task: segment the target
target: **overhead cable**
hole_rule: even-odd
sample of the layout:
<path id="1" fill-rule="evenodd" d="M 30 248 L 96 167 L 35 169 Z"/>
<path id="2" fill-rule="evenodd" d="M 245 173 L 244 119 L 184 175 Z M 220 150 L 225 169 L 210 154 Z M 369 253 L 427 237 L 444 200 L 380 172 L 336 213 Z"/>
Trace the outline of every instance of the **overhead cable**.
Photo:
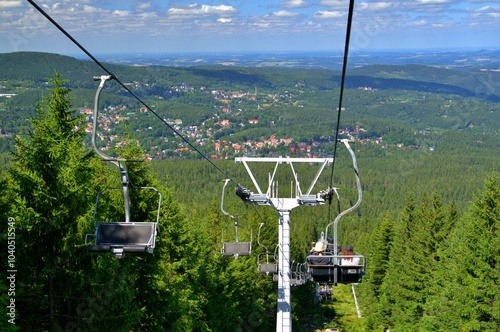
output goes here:
<path id="1" fill-rule="evenodd" d="M 345 47 L 344 52 L 342 73 L 341 80 L 339 101 L 337 113 L 337 121 L 333 155 L 334 159 L 332 165 L 330 183 L 330 187 L 334 186 L 333 185 L 333 179 L 334 169 L 336 158 L 337 149 L 339 137 L 340 126 L 340 122 L 342 107 L 342 103 L 345 83 L 345 79 L 347 67 L 348 54 L 349 48 L 352 22 L 354 7 L 354 0 L 350 0 L 347 24 L 347 28 L 345 42 Z"/>
<path id="2" fill-rule="evenodd" d="M 165 120 L 159 115 L 148 105 L 122 82 L 108 69 L 99 61 L 76 40 L 49 15 L 40 7 L 32 0 L 27 1 L 44 16 L 57 28 L 75 44 L 79 48 L 87 55 L 113 79 L 124 89 L 134 97 L 141 104 L 145 107 L 162 122 L 186 143 L 196 152 L 204 159 L 206 160 L 214 167 L 226 177 L 236 184 L 240 185 L 225 172 L 204 154 L 185 137 Z"/>

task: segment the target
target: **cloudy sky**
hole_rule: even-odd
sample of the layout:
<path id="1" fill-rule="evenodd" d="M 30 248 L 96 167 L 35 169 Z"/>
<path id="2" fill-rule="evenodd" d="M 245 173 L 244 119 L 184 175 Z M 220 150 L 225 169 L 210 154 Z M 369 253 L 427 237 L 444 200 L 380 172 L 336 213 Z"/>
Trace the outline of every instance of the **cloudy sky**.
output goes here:
<path id="1" fill-rule="evenodd" d="M 86 48 L 92 53 L 112 53 L 260 51 L 336 50 L 343 50 L 349 0 L 203 0 L 199 2 L 180 0 L 34 0 L 38 5 Z M 350 48 L 356 50 L 388 49 L 500 48 L 500 0 L 416 0 L 390 1 L 356 0 Z M 26 0 L 0 0 L 0 52 L 27 51 L 40 51 L 67 54 L 79 54 L 79 49 L 74 45 Z"/>

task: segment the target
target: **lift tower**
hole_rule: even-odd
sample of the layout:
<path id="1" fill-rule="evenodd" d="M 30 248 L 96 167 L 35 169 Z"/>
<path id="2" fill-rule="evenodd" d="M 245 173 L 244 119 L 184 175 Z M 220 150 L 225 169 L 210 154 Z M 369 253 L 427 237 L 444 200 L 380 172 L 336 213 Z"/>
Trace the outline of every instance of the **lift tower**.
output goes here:
<path id="1" fill-rule="evenodd" d="M 243 163 L 258 193 L 254 193 L 240 186 L 236 187 L 236 193 L 244 202 L 262 205 L 267 205 L 271 206 L 277 210 L 279 215 L 278 274 L 277 324 L 276 325 L 276 332 L 292 332 L 291 299 L 291 290 L 290 279 L 291 275 L 290 256 L 290 213 L 293 208 L 303 205 L 314 206 L 326 203 L 321 194 L 311 194 L 312 190 L 325 167 L 333 161 L 333 158 L 295 158 L 283 157 L 271 158 L 241 157 L 234 160 Z M 305 193 L 302 192 L 298 178 L 298 175 L 294 168 L 294 163 L 316 163 L 321 164 L 314 179 Z M 269 176 L 269 181 L 267 191 L 263 192 L 252 172 L 248 164 L 251 162 L 270 162 L 275 163 L 274 171 Z M 290 165 L 294 180 L 290 189 L 290 197 L 287 198 L 279 197 L 278 183 L 275 180 L 276 172 L 280 164 L 286 164 Z"/>

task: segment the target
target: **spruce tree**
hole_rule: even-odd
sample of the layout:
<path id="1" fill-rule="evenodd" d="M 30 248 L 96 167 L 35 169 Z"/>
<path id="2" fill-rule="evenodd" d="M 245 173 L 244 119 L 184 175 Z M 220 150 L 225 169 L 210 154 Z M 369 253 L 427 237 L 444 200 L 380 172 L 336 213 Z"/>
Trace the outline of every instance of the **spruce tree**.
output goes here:
<path id="1" fill-rule="evenodd" d="M 371 252 L 369 257 L 370 259 L 370 263 L 367 267 L 367 275 L 364 281 L 372 288 L 376 298 L 378 298 L 380 287 L 387 272 L 389 257 L 392 247 L 394 239 L 394 223 L 391 219 L 389 214 L 387 214 L 379 226 L 372 241 Z"/>
<path id="2" fill-rule="evenodd" d="M 80 273 L 78 244 L 82 241 L 78 228 L 79 219 L 91 211 L 94 192 L 90 157 L 82 142 L 84 132 L 80 125 L 80 117 L 72 118 L 68 95 L 70 90 L 64 87 L 65 81 L 57 74 L 50 82 L 53 86 L 48 97 L 42 99 L 36 109 L 36 117 L 31 120 L 32 129 L 26 138 L 20 137 L 15 140 L 17 149 L 13 154 L 13 163 L 9 170 L 13 205 L 12 215 L 17 220 L 19 249 L 19 306 L 22 330 L 46 329 L 54 331 L 60 329 L 68 315 L 67 309 L 82 290 L 82 277 Z"/>
<path id="3" fill-rule="evenodd" d="M 428 298 L 432 292 L 432 286 L 434 282 L 432 277 L 433 273 L 438 267 L 443 243 L 452 226 L 452 220 L 446 216 L 446 212 L 443 208 L 439 195 L 434 194 L 431 201 L 426 195 L 422 196 L 418 209 L 413 204 L 413 200 L 410 195 L 406 208 L 397 224 L 393 249 L 389 257 L 389 267 L 382 284 L 379 296 L 379 302 L 374 312 L 374 316 L 370 318 L 370 325 L 374 327 L 380 326 L 391 327 L 405 331 L 416 330 L 421 317 L 424 313 L 424 308 Z"/>
<path id="4" fill-rule="evenodd" d="M 406 208 L 395 225 L 393 248 L 390 252 L 389 257 L 388 268 L 382 284 L 380 288 L 379 301 L 374 312 L 370 320 L 373 328 L 382 329 L 395 326 L 395 316 L 403 314 L 400 305 L 402 295 L 404 292 L 404 287 L 400 284 L 401 274 L 406 272 L 406 262 L 404 258 L 408 248 L 411 231 L 411 226 L 415 219 L 415 212 L 414 199 L 411 194 L 407 199 Z"/>
<path id="5" fill-rule="evenodd" d="M 0 283 L 0 314 L 2 318 L 0 322 L 0 331 L 17 331 L 20 321 L 17 313 L 19 304 L 16 294 L 16 282 L 10 283 L 11 279 L 7 279 L 11 274 L 6 270 L 16 270 L 18 266 L 16 260 L 18 253 L 16 230 L 16 221 L 10 211 L 10 203 L 11 196 L 7 182 L 4 177 L 4 173 L 0 170 L 0 235 L 1 246 L 0 258 L 5 264 L 5 269 L 0 272 L 0 277 L 2 281 Z M 15 301 L 13 305 L 11 301 Z M 16 308 L 16 301 L 17 303 L 17 311 Z"/>
<path id="6" fill-rule="evenodd" d="M 443 256 L 444 272 L 440 288 L 428 303 L 422 323 L 423 327 L 439 330 L 458 331 L 498 331 L 500 324 L 500 311 L 497 304 L 500 293 L 500 283 L 498 258 L 500 254 L 500 189 L 496 175 L 494 173 L 486 182 L 484 188 L 475 199 L 473 203 L 450 237 L 448 249 Z"/>
<path id="7" fill-rule="evenodd" d="M 366 275 L 363 280 L 362 288 L 364 291 L 363 303 L 367 303 L 367 309 L 365 314 L 367 318 L 367 323 L 368 328 L 373 328 L 380 323 L 377 318 L 377 314 L 379 309 L 379 304 L 381 288 L 384 279 L 388 269 L 389 259 L 393 244 L 394 238 L 394 223 L 391 219 L 389 214 L 387 213 L 374 234 L 371 240 L 371 251 L 368 260 Z"/>

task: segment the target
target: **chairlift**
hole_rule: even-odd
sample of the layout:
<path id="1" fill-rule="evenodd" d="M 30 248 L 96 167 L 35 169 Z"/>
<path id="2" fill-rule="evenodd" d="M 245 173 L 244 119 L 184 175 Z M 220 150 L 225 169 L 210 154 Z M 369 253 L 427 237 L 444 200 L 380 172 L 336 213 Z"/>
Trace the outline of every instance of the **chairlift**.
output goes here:
<path id="1" fill-rule="evenodd" d="M 290 270 L 291 276 L 289 280 L 290 284 L 290 286 L 294 286 L 297 285 L 297 274 L 293 270 L 293 266 L 295 262 L 296 261 L 292 261 L 292 262 L 290 266 Z M 297 263 L 296 266 L 298 265 Z"/>
<path id="2" fill-rule="evenodd" d="M 257 243 L 259 244 L 259 246 L 263 247 L 265 251 L 264 252 L 259 254 L 257 258 L 258 270 L 259 273 L 264 273 L 268 276 L 271 272 L 273 274 L 277 273 L 277 264 L 275 263 L 269 263 L 269 252 L 267 247 L 261 244 L 260 239 L 260 235 L 261 229 L 264 224 L 265 223 L 261 223 L 259 227 Z M 265 263 L 261 263 L 262 259 L 262 256 L 265 256 Z M 275 253 L 274 258 L 277 257 Z"/>
<path id="3" fill-rule="evenodd" d="M 222 256 L 234 256 L 236 259 L 240 256 L 251 256 L 251 242 L 240 242 L 238 238 L 238 223 L 237 218 L 233 215 L 225 211 L 223 207 L 224 203 L 224 197 L 225 189 L 230 179 L 226 179 L 223 188 L 222 192 L 221 205 L 221 211 L 226 215 L 233 219 L 234 223 L 235 231 L 235 242 L 223 242 L 222 251 Z"/>
<path id="4" fill-rule="evenodd" d="M 153 253 L 155 246 L 155 242 L 158 231 L 160 213 L 162 197 L 161 193 L 154 187 L 136 187 L 130 184 L 126 162 L 137 162 L 143 160 L 130 160 L 119 158 L 112 158 L 97 148 L 96 141 L 99 97 L 106 81 L 113 78 L 110 76 L 101 76 L 93 78 L 100 81 L 95 97 L 92 134 L 91 140 L 94 151 L 105 161 L 110 162 L 118 167 L 122 185 L 118 187 L 109 186 L 100 191 L 96 198 L 92 220 L 95 228 L 95 233 L 85 235 L 85 244 L 88 252 L 110 252 L 114 254 L 116 258 L 122 258 L 125 252 L 138 253 Z M 131 221 L 129 189 L 138 190 L 150 190 L 155 192 L 158 197 L 158 203 L 155 221 L 141 221 L 135 222 Z M 125 221 L 96 221 L 100 195 L 107 190 L 122 190 L 124 199 L 124 209 Z"/>
<path id="5" fill-rule="evenodd" d="M 353 283 L 360 283 L 365 272 L 366 260 L 364 256 L 358 253 L 354 253 L 354 255 L 344 255 L 340 252 L 337 237 L 337 233 L 338 223 L 343 216 L 353 211 L 360 205 L 362 198 L 362 193 L 361 184 L 357 167 L 356 157 L 349 144 L 349 140 L 341 140 L 344 144 L 350 153 L 352 158 L 356 179 L 358 194 L 358 200 L 353 206 L 339 213 L 333 223 L 328 224 L 325 232 L 321 234 L 321 239 L 318 241 L 323 244 L 324 252 L 320 255 L 315 256 L 313 255 L 308 256 L 306 260 L 311 277 L 316 282 L 336 285 L 340 283 L 348 284 Z M 336 188 L 331 188 L 324 192 L 324 196 L 329 198 L 330 202 L 334 192 L 338 200 L 340 199 Z M 329 226 L 334 225 L 333 245 L 327 241 Z"/>
<path id="6" fill-rule="evenodd" d="M 327 250 L 327 246 L 322 233 L 322 238 L 316 243 L 320 243 L 324 249 L 322 253 L 317 255 L 311 254 L 306 257 L 307 268 L 312 280 L 317 283 L 336 283 L 337 266 L 335 257 L 334 252 Z"/>
<path id="7" fill-rule="evenodd" d="M 290 282 L 291 286 L 299 286 L 305 284 L 305 283 L 307 279 L 305 274 L 302 270 L 303 263 L 297 263 L 296 266 L 295 271 L 292 271 L 292 276 L 290 280 Z"/>
<path id="8" fill-rule="evenodd" d="M 332 299 L 332 290 L 329 284 L 322 284 L 318 283 L 316 288 L 317 296 L 319 299 L 319 301 L 330 300 Z"/>

